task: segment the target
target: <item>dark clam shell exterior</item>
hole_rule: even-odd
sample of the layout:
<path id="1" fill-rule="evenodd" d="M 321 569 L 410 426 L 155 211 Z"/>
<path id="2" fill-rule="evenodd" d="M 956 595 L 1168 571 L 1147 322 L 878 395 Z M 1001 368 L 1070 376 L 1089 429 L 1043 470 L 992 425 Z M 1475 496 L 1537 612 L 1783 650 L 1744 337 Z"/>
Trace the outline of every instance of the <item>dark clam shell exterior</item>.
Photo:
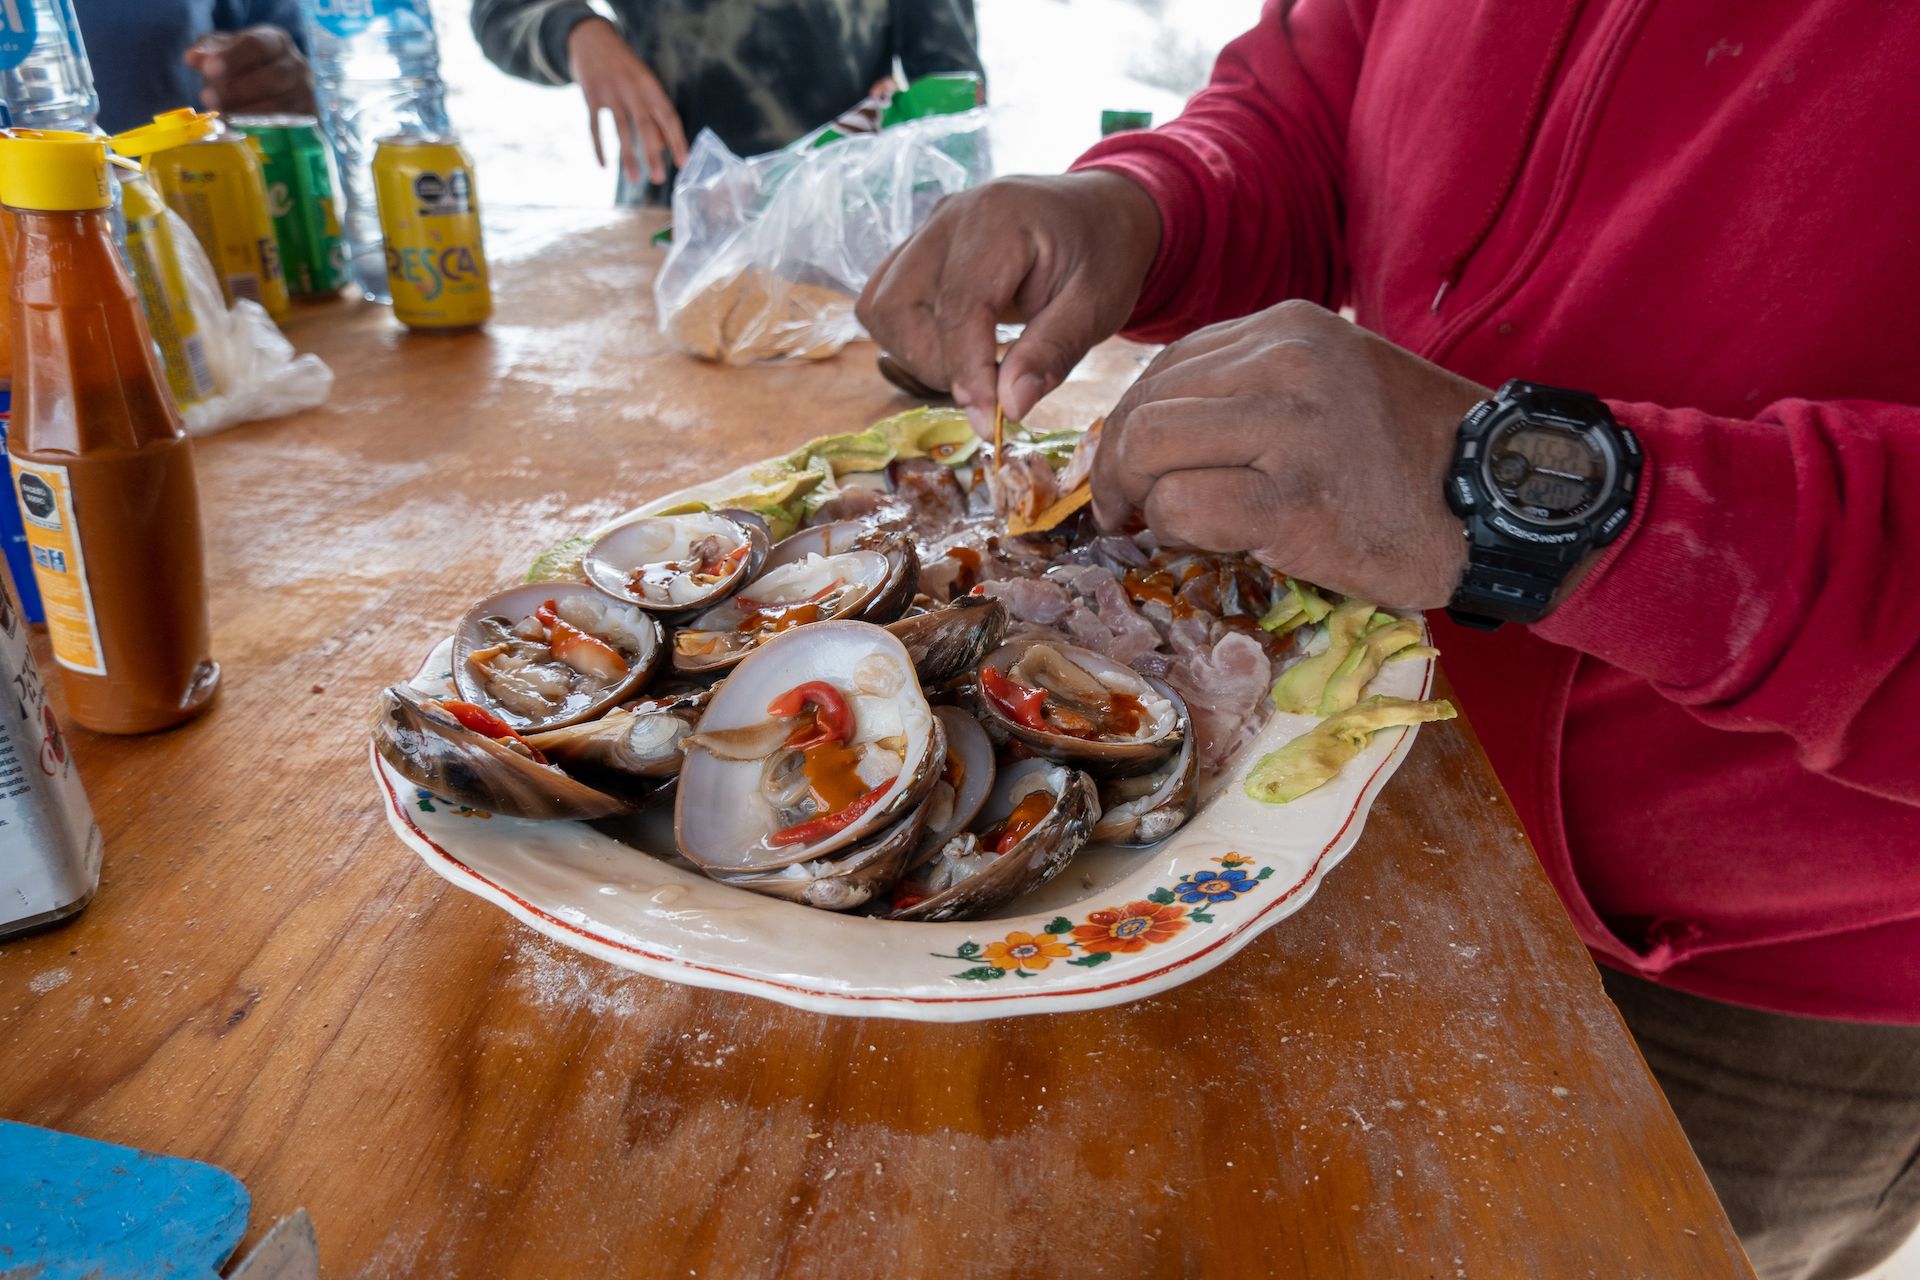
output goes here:
<path id="1" fill-rule="evenodd" d="M 381 757 L 407 780 L 445 800 L 502 815 L 534 819 L 597 819 L 630 812 L 632 804 L 587 785 L 550 766 L 542 765 L 464 727 L 433 700 L 407 685 L 394 685 L 380 693 L 372 723 L 374 743 Z"/>
<path id="2" fill-rule="evenodd" d="M 924 688 L 936 688 L 967 676 L 1002 642 L 1010 620 L 1004 602 L 984 596 L 962 596 L 949 605 L 888 623 L 888 629 L 905 644 Z"/>

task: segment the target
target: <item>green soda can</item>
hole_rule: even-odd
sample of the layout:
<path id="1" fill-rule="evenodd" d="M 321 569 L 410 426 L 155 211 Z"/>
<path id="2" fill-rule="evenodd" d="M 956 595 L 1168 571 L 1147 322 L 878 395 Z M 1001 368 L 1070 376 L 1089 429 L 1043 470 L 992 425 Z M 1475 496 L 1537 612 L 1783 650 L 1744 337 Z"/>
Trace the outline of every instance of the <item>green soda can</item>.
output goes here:
<path id="1" fill-rule="evenodd" d="M 1152 128 L 1152 113 L 1149 111 L 1108 109 L 1101 112 L 1101 133 L 1103 137 L 1122 132 L 1148 129 Z"/>
<path id="2" fill-rule="evenodd" d="M 961 71 L 923 75 L 894 94 L 882 117 L 882 127 L 888 127 L 909 120 L 964 112 L 981 105 L 984 98 L 983 83 L 979 74 Z"/>
<path id="3" fill-rule="evenodd" d="M 230 116 L 228 123 L 253 141 L 262 159 L 270 211 L 288 290 L 293 296 L 314 297 L 337 293 L 346 281 L 346 255 L 328 163 L 328 149 L 315 117 L 300 115 Z"/>

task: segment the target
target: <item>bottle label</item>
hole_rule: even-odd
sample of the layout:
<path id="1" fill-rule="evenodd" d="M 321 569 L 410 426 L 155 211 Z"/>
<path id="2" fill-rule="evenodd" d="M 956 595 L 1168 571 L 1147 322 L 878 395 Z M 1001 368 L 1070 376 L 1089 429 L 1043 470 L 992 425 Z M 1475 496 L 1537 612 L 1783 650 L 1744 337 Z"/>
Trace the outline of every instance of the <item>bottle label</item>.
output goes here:
<path id="1" fill-rule="evenodd" d="M 34 567 L 56 661 L 73 671 L 95 675 L 107 675 L 66 466 L 24 461 L 15 456 L 10 460 Z"/>
<path id="2" fill-rule="evenodd" d="M 18 66 L 32 50 L 37 34 L 36 5 L 30 0 L 0 0 L 0 70 L 10 70 Z"/>
<path id="3" fill-rule="evenodd" d="M 308 0 L 310 16 L 332 35 L 345 38 L 359 34 L 372 26 L 376 18 L 390 19 L 394 26 L 432 29 L 431 14 L 426 0 Z M 0 8 L 4 8 L 4 0 L 0 0 Z"/>

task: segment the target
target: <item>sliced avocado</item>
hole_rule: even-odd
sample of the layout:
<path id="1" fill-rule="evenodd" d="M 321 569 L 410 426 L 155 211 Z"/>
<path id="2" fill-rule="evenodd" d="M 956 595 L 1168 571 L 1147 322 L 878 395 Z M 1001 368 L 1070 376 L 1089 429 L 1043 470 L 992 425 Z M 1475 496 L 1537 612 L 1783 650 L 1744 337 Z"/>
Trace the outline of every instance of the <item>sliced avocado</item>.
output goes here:
<path id="1" fill-rule="evenodd" d="M 582 558 L 595 539 L 586 535 L 577 535 L 562 542 L 536 558 L 525 577 L 526 582 L 583 581 Z"/>
<path id="2" fill-rule="evenodd" d="M 1339 668 L 1371 619 L 1375 607 L 1369 602 L 1347 599 L 1334 608 L 1326 623 L 1329 645 L 1322 653 L 1304 658 L 1282 673 L 1271 690 L 1270 697 L 1277 710 L 1308 715 L 1317 711 L 1329 679 Z"/>
<path id="3" fill-rule="evenodd" d="M 981 443 L 963 412 L 954 408 L 924 407 L 899 414 L 877 422 L 869 429 L 894 449 L 898 456 L 929 456 L 955 467 L 972 456 Z"/>
<path id="4" fill-rule="evenodd" d="M 1260 626 L 1277 635 L 1285 635 L 1303 625 L 1319 623 L 1327 617 L 1333 608 L 1314 588 L 1304 586 L 1297 580 L 1288 578 L 1286 594 L 1280 597 L 1260 620 Z"/>
<path id="5" fill-rule="evenodd" d="M 1260 803 L 1286 804 L 1324 785 L 1364 749 L 1373 733 L 1385 728 L 1450 719 L 1457 714 L 1452 704 L 1444 700 L 1417 701 L 1376 697 L 1335 715 L 1262 758 L 1249 773 L 1244 787 L 1248 795 Z"/>
<path id="6" fill-rule="evenodd" d="M 1327 716 L 1344 711 L 1358 703 L 1362 692 L 1392 654 L 1418 643 L 1422 635 L 1422 623 L 1417 619 L 1404 619 L 1376 613 L 1375 618 L 1386 616 L 1390 622 L 1370 629 L 1353 648 L 1327 683 L 1318 708 L 1320 715 Z"/>

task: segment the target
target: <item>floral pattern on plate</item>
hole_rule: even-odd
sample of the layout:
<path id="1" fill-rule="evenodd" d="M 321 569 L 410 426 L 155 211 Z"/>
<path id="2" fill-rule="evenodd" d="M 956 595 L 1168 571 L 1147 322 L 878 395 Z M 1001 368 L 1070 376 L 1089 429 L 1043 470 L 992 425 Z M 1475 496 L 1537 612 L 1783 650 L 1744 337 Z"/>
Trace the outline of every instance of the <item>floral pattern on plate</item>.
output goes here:
<path id="1" fill-rule="evenodd" d="M 1076 924 L 1067 916 L 1054 917 L 1039 933 L 1012 929 L 1002 938 L 982 945 L 970 939 L 951 953 L 929 953 L 936 959 L 986 962 L 948 976 L 969 981 L 990 981 L 1013 975 L 1027 979 L 1051 967 L 1056 960 L 1082 968 L 1096 967 L 1118 955 L 1130 955 L 1172 940 L 1194 925 L 1212 925 L 1217 918 L 1208 908 L 1235 901 L 1259 888 L 1272 874 L 1271 867 L 1248 873 L 1255 861 L 1236 852 L 1211 858 L 1221 869 L 1188 871 L 1169 887 L 1155 888 L 1142 899 L 1088 912 L 1083 923 Z"/>

